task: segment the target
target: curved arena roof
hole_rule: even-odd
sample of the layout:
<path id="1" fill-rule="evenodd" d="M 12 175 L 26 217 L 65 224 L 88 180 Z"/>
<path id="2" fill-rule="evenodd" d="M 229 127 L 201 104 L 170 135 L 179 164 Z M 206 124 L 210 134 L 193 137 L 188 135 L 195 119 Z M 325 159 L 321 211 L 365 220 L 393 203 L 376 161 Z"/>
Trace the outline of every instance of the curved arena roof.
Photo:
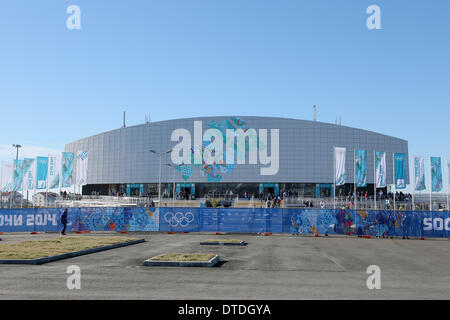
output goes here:
<path id="1" fill-rule="evenodd" d="M 373 151 L 386 151 L 387 175 L 387 184 L 392 183 L 392 153 L 408 153 L 408 142 L 405 140 L 366 130 L 320 122 L 285 118 L 248 116 L 244 117 L 218 116 L 177 119 L 143 124 L 117 129 L 88 137 L 67 144 L 65 150 L 72 153 L 81 150 L 89 150 L 88 184 L 153 183 L 157 183 L 159 179 L 159 157 L 148 150 L 168 151 L 178 143 L 171 141 L 172 132 L 177 129 L 186 129 L 191 135 L 191 145 L 195 146 L 194 122 L 201 123 L 203 131 L 214 127 L 225 134 L 226 129 L 255 129 L 258 134 L 260 129 L 267 129 L 267 151 L 269 156 L 273 150 L 270 140 L 272 130 L 279 129 L 279 167 L 275 174 L 261 175 L 261 168 L 269 167 L 260 162 L 251 165 L 246 154 L 246 164 L 205 166 L 198 164 L 184 165 L 176 171 L 176 181 L 193 183 L 212 182 L 237 182 L 296 183 L 333 183 L 333 147 L 347 147 L 346 171 L 348 184 L 353 182 L 353 149 L 363 149 L 367 151 L 367 183 L 373 183 Z M 169 183 L 173 181 L 173 169 L 165 164 L 172 163 L 170 155 L 164 155 L 161 181 Z M 408 168 L 407 169 L 407 183 L 409 183 Z"/>

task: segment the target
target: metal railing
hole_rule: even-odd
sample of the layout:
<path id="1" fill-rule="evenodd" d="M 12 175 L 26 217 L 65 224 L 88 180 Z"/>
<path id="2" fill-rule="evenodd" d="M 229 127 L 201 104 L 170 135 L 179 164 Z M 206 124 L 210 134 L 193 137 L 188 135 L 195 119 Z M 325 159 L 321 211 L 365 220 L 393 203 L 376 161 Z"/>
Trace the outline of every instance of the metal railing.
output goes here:
<path id="1" fill-rule="evenodd" d="M 257 197 L 245 198 L 234 195 L 209 194 L 205 197 L 192 200 L 178 199 L 174 199 L 169 197 L 161 199 L 161 207 L 167 207 L 171 206 L 182 207 L 193 207 L 210 206 L 211 203 L 221 206 L 227 206 L 237 208 L 266 208 L 275 206 L 285 208 L 305 208 L 310 207 L 328 209 L 341 209 L 372 210 L 376 209 L 383 210 L 394 210 L 394 202 L 392 197 L 385 196 L 380 199 L 378 197 L 376 203 L 373 196 L 366 197 L 357 197 L 356 201 L 350 196 L 345 197 L 341 196 L 334 199 L 333 197 L 320 198 L 304 197 L 280 197 L 281 201 L 274 201 L 275 198 L 270 199 Z M 48 198 L 39 202 L 32 202 L 24 199 L 12 201 L 7 200 L 0 201 L 0 208 L 6 209 L 11 208 L 44 207 L 50 208 L 73 207 L 111 207 L 134 206 L 158 206 L 158 196 L 142 197 L 79 195 L 75 194 L 70 197 L 57 196 Z M 411 197 L 407 197 L 403 200 L 397 199 L 395 202 L 395 210 L 430 211 L 430 200 L 429 195 L 423 194 L 421 195 L 415 195 L 414 204 Z M 445 194 L 432 195 L 432 210 L 447 210 L 447 198 Z"/>

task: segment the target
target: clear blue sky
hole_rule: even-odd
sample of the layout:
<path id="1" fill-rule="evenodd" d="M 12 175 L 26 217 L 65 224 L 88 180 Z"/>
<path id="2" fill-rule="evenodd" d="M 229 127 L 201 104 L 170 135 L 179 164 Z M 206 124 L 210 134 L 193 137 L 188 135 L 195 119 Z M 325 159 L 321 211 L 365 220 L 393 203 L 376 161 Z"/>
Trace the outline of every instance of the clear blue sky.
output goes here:
<path id="1" fill-rule="evenodd" d="M 312 105 L 318 105 L 318 121 L 333 122 L 337 115 L 341 116 L 343 125 L 384 133 L 408 140 L 411 153 L 449 157 L 450 73 L 450 0 L 423 1 L 339 0 L 144 0 L 140 1 L 72 0 L 45 0 L 41 1 L 1 0 L 0 5 L 0 90 L 1 124 L 0 145 L 9 146 L 13 143 L 62 150 L 65 143 L 121 126 L 122 110 L 127 110 L 127 125 L 143 123 L 145 114 L 150 114 L 153 121 L 195 116 L 226 115 L 254 115 L 312 119 Z M 366 9 L 371 3 L 381 7 L 382 30 L 368 30 L 366 26 Z M 81 30 L 66 29 L 67 7 L 73 3 L 81 8 Z M 2 153 L 0 160 L 10 160 L 15 150 L 10 148 L 11 157 Z"/>

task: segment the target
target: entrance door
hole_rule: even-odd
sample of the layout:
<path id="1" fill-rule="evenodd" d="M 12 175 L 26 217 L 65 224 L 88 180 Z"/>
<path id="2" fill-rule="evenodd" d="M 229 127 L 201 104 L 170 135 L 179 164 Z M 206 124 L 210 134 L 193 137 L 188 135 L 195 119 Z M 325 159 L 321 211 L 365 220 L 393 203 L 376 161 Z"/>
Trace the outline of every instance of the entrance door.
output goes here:
<path id="1" fill-rule="evenodd" d="M 138 188 L 130 188 L 130 196 L 139 196 L 139 193 L 140 189 Z"/>
<path id="2" fill-rule="evenodd" d="M 182 187 L 181 190 L 184 196 L 184 199 L 190 199 L 191 197 L 191 188 L 189 187 Z"/>
<path id="3" fill-rule="evenodd" d="M 331 188 L 321 188 L 320 193 L 320 197 L 322 198 L 326 198 L 331 196 Z"/>
<path id="4" fill-rule="evenodd" d="M 274 187 L 264 187 L 264 193 L 268 195 L 270 193 L 271 196 L 274 196 L 275 192 L 275 191 Z"/>

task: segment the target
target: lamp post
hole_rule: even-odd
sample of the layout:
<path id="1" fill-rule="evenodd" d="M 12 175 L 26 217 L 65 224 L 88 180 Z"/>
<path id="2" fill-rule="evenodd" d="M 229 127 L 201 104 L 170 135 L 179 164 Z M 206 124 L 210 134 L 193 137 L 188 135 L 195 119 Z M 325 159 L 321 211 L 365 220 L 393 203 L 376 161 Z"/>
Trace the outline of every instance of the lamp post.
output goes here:
<path id="1" fill-rule="evenodd" d="M 159 154 L 160 158 L 159 165 L 159 175 L 158 192 L 158 209 L 161 205 L 161 174 L 162 156 L 163 154 L 167 154 L 171 153 L 172 149 L 171 150 L 164 152 L 158 152 L 154 150 L 149 150 L 150 152 L 155 154 Z"/>
<path id="2" fill-rule="evenodd" d="M 16 162 L 18 159 L 19 148 L 23 147 L 22 146 L 17 144 L 18 145 L 14 144 L 13 143 L 12 147 L 16 148 Z"/>
<path id="3" fill-rule="evenodd" d="M 173 195 L 172 208 L 174 208 L 175 196 L 175 165 L 169 164 L 165 164 L 169 167 L 173 167 L 173 186 L 172 191 Z"/>

